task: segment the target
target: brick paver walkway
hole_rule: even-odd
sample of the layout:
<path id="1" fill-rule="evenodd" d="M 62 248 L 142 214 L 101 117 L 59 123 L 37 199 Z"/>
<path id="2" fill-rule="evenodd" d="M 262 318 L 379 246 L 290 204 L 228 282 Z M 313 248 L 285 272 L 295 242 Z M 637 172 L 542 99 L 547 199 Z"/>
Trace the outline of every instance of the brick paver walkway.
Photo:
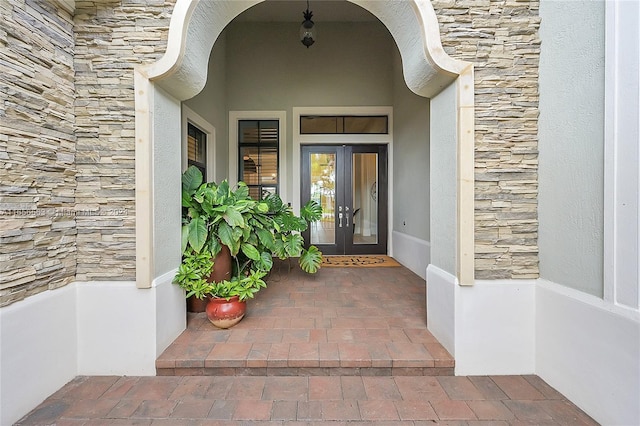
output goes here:
<path id="1" fill-rule="evenodd" d="M 400 425 L 445 424 L 452 425 L 593 425 L 597 424 L 537 376 L 456 377 L 406 376 L 314 376 L 294 377 L 272 376 L 176 376 L 172 377 L 78 377 L 54 394 L 22 420 L 18 425 L 95 425 L 99 424 L 112 425 L 222 425 L 242 422 L 248 424 L 281 424 L 293 422 L 310 425 L 328 422 L 335 424 L 350 423 Z"/>
<path id="2" fill-rule="evenodd" d="M 267 281 L 269 286 L 249 301 L 245 318 L 237 325 L 227 330 L 216 329 L 203 314 L 189 315 L 188 327 L 156 361 L 158 375 L 382 375 L 453 375 L 454 359 L 427 329 L 425 281 L 404 267 L 376 268 L 323 268 L 315 275 L 304 274 L 298 266 L 288 270 L 287 265 L 279 262 Z"/>
<path id="3" fill-rule="evenodd" d="M 188 328 L 157 360 L 158 377 L 78 377 L 55 393 L 17 424 L 24 425 L 150 425 L 302 424 L 454 425 L 592 425 L 596 423 L 537 376 L 454 377 L 453 372 L 454 360 L 426 329 L 425 282 L 405 268 L 325 268 L 311 277 L 298 270 L 282 268 L 269 278 L 268 287 L 249 303 L 247 316 L 230 330 L 220 330 L 213 327 L 202 314 L 190 315 Z"/>

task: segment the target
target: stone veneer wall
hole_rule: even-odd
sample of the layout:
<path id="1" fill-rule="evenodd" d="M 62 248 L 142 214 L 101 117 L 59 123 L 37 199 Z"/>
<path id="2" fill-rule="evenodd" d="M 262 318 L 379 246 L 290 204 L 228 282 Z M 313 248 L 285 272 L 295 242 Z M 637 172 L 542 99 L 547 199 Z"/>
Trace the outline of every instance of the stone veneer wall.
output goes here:
<path id="1" fill-rule="evenodd" d="M 77 280 L 135 280 L 135 237 L 134 92 L 133 69 L 137 64 L 154 62 L 165 53 L 171 13 L 176 0 L 97 0 L 93 1 L 76 0 L 75 25 L 76 38 L 75 61 L 77 95 L 75 104 L 77 145 L 76 163 L 77 171 L 76 203 L 79 209 L 100 211 L 98 216 L 77 217 L 77 249 L 78 253 Z"/>
<path id="2" fill-rule="evenodd" d="M 538 237 L 537 205 L 538 171 L 538 67 L 540 51 L 538 1 L 503 0 L 499 1 L 479 0 L 434 0 L 433 4 L 441 29 L 442 44 L 449 56 L 475 63 L 475 255 L 477 279 L 538 278 Z"/>
<path id="3" fill-rule="evenodd" d="M 3 24 L 0 30 L 0 79 L 2 99 L 0 210 L 3 216 L 0 231 L 0 305 L 5 305 L 41 291 L 62 286 L 74 280 L 135 280 L 134 129 L 133 69 L 136 64 L 153 62 L 164 54 L 171 12 L 176 0 L 77 0 L 74 21 L 64 9 L 44 0 L 0 2 Z M 539 28 L 538 1 L 438 0 L 433 1 L 441 28 L 443 46 L 451 56 L 476 63 L 476 277 L 480 279 L 515 278 L 534 278 L 538 276 L 537 235 L 537 145 Z"/>
<path id="4" fill-rule="evenodd" d="M 76 187 L 74 116 L 73 22 L 70 14 L 50 1 L 26 0 L 0 1 L 0 246 L 0 307 L 45 290 L 64 286 L 75 279 L 76 259 L 75 191 Z"/>

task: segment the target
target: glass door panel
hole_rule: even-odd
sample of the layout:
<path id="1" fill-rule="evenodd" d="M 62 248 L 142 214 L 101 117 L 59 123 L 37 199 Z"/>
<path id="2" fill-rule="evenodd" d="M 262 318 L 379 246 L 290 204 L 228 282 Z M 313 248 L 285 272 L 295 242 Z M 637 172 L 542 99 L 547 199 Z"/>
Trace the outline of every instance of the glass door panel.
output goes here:
<path id="1" fill-rule="evenodd" d="M 312 224 L 303 234 L 307 243 L 314 244 L 325 254 L 387 254 L 387 202 L 386 145 L 346 145 L 342 146 L 302 146 L 302 188 L 301 199 L 302 205 L 312 198 L 323 207 L 323 216 L 321 220 Z"/>
<path id="2" fill-rule="evenodd" d="M 321 220 L 311 224 L 310 235 L 310 242 L 315 245 L 322 244 L 335 244 L 335 220 L 336 190 L 335 186 L 336 180 L 336 153 L 311 153 L 309 158 L 310 162 L 310 177 L 311 199 L 317 202 L 323 209 L 323 214 Z"/>
<path id="3" fill-rule="evenodd" d="M 377 244 L 378 240 L 378 206 L 377 197 L 378 153 L 352 153 L 352 194 L 353 218 L 352 222 L 353 230 L 353 244 Z"/>

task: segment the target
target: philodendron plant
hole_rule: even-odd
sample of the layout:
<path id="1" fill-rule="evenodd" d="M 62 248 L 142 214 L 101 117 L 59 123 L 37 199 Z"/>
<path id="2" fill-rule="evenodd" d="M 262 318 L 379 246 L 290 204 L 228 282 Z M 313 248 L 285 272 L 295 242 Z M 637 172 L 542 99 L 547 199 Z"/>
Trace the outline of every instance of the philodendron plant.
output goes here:
<path id="1" fill-rule="evenodd" d="M 233 277 L 239 282 L 251 276 L 257 282 L 255 273 L 260 273 L 259 280 L 271 270 L 274 256 L 283 259 L 299 256 L 299 264 L 305 272 L 316 273 L 322 263 L 322 253 L 314 246 L 304 249 L 304 241 L 300 233 L 306 229 L 309 223 L 320 219 L 322 212 L 321 207 L 312 200 L 302 208 L 299 217 L 275 193 L 262 200 L 255 200 L 250 197 L 247 185 L 240 181 L 234 191 L 226 180 L 220 183 L 204 183 L 200 170 L 192 166 L 185 171 L 182 177 L 182 200 L 183 212 L 182 245 L 183 261 L 181 268 L 199 254 L 204 252 L 212 258 L 220 251 L 223 245 L 228 247 L 235 262 Z M 189 271 L 182 271 L 182 277 L 187 276 Z"/>

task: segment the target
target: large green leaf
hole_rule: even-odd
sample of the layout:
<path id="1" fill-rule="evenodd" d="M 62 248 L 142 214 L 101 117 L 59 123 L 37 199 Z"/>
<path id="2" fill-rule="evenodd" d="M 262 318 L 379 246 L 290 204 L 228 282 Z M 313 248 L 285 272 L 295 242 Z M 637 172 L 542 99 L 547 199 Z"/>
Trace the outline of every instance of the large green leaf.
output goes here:
<path id="1" fill-rule="evenodd" d="M 260 256 L 260 260 L 258 260 L 255 264 L 258 269 L 264 271 L 269 271 L 272 269 L 273 263 L 273 259 L 271 253 L 267 252 L 262 252 Z"/>
<path id="2" fill-rule="evenodd" d="M 218 202 L 223 202 L 220 200 L 223 200 L 229 197 L 231 192 L 230 189 L 229 184 L 227 180 L 223 180 L 219 185 L 216 192 L 217 192 Z"/>
<path id="3" fill-rule="evenodd" d="M 258 228 L 255 230 L 262 245 L 269 249 L 271 249 L 272 248 L 274 243 L 273 234 L 269 231 L 265 229 L 262 228 Z"/>
<path id="4" fill-rule="evenodd" d="M 256 247 L 252 245 L 247 243 L 243 243 L 242 245 L 241 243 L 241 249 L 244 254 L 250 259 L 256 261 L 260 260 L 260 253 L 256 248 Z"/>
<path id="5" fill-rule="evenodd" d="M 222 221 L 218 227 L 218 238 L 222 244 L 228 246 L 230 249 L 234 245 L 232 229 L 226 222 Z"/>
<path id="6" fill-rule="evenodd" d="M 246 184 L 246 183 L 242 182 L 239 182 L 237 188 L 235 192 L 236 197 L 241 200 L 244 199 L 249 198 L 249 189 Z"/>
<path id="7" fill-rule="evenodd" d="M 193 248 L 195 252 L 199 253 L 203 247 L 206 242 L 208 233 L 207 228 L 206 221 L 201 217 L 197 217 L 199 218 L 195 218 L 189 223 L 188 236 L 189 245 Z"/>
<path id="8" fill-rule="evenodd" d="M 197 190 L 203 182 L 203 177 L 201 172 L 198 168 L 194 166 L 190 166 L 182 175 L 182 190 L 190 194 L 191 194 Z"/>
<path id="9" fill-rule="evenodd" d="M 276 238 L 278 239 L 274 239 L 274 244 L 272 250 L 273 254 L 279 258 L 283 260 L 287 258 L 287 250 L 286 252 L 284 241 L 280 238 Z"/>
<path id="10" fill-rule="evenodd" d="M 272 213 L 278 213 L 282 211 L 286 210 L 286 205 L 282 201 L 280 197 L 276 194 L 269 194 L 269 195 L 262 200 L 262 201 L 268 205 L 269 209 L 268 211 Z"/>
<path id="11" fill-rule="evenodd" d="M 192 195 L 189 193 L 185 191 L 182 191 L 182 195 L 181 200 L 182 207 L 186 207 L 187 208 L 192 207 L 193 204 L 192 199 Z"/>
<path id="12" fill-rule="evenodd" d="M 181 252 L 184 253 L 187 247 L 189 240 L 189 225 L 183 225 L 181 231 Z"/>
<path id="13" fill-rule="evenodd" d="M 232 206 L 228 206 L 223 216 L 226 222 L 232 227 L 239 227 L 244 228 L 245 224 L 244 219 L 242 215 L 236 208 Z"/>
<path id="14" fill-rule="evenodd" d="M 304 231 L 307 226 L 307 222 L 303 219 L 292 214 L 278 214 L 274 219 L 275 222 L 279 224 L 282 232 L 289 232 Z"/>
<path id="15" fill-rule="evenodd" d="M 222 246 L 220 242 L 217 238 L 210 238 L 209 241 L 209 250 L 212 255 L 212 256 L 216 256 L 221 250 Z"/>
<path id="16" fill-rule="evenodd" d="M 303 251 L 300 257 L 299 262 L 302 270 L 308 273 L 316 273 L 321 266 L 322 260 L 322 254 L 317 247 L 312 245 L 308 249 Z"/>
<path id="17" fill-rule="evenodd" d="M 320 220 L 322 216 L 322 208 L 315 200 L 310 200 L 304 205 L 300 211 L 300 216 L 308 222 L 312 222 Z"/>
<path id="18" fill-rule="evenodd" d="M 291 234 L 284 237 L 284 244 L 286 252 L 289 257 L 296 257 L 300 256 L 303 246 L 304 242 L 303 237 L 299 234 Z"/>

